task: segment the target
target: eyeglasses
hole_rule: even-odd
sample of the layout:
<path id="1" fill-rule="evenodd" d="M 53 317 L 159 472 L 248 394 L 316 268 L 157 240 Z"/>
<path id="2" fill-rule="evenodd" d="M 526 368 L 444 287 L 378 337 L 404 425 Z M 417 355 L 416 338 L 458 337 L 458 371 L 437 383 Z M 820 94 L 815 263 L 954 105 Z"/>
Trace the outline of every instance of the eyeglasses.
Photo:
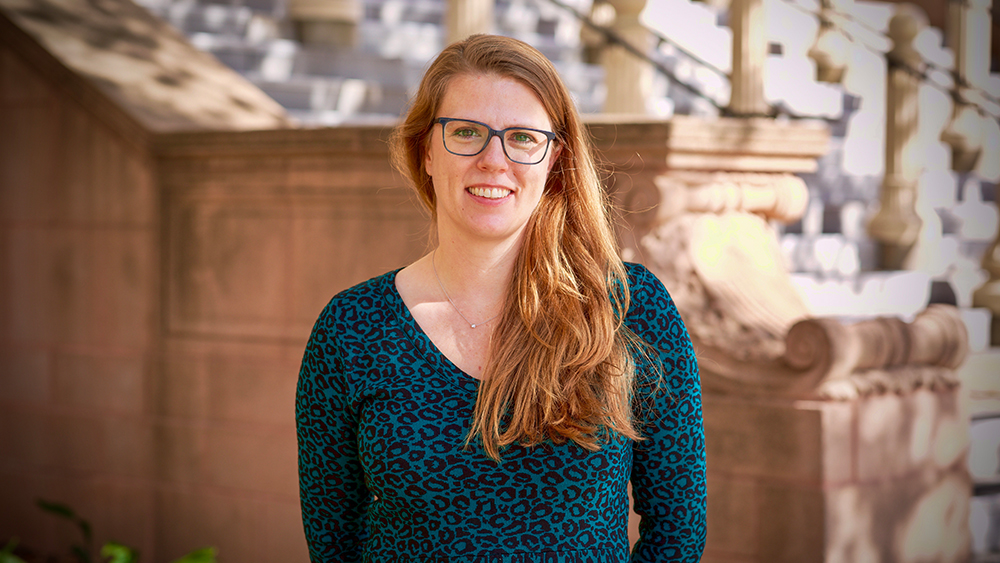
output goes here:
<path id="1" fill-rule="evenodd" d="M 439 118 L 435 121 L 442 125 L 444 147 L 448 152 L 461 156 L 475 156 L 484 150 L 494 135 L 501 139 L 504 152 L 508 159 L 519 164 L 532 165 L 540 163 L 545 157 L 551 142 L 556 136 L 553 132 L 523 127 L 513 127 L 497 131 L 482 122 L 450 118 Z"/>

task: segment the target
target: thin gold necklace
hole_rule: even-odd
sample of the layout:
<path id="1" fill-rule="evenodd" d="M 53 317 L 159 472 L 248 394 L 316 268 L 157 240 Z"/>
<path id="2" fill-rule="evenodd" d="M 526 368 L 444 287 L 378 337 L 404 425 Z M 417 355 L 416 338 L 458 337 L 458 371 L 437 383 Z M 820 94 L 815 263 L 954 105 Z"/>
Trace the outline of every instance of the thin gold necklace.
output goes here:
<path id="1" fill-rule="evenodd" d="M 436 248 L 432 255 L 432 267 L 438 284 L 443 293 L 455 311 L 464 321 L 470 325 L 470 328 L 474 329 L 478 326 L 488 323 L 500 316 L 500 313 L 486 320 L 479 323 L 473 323 L 460 311 L 443 286 L 436 268 Z"/>

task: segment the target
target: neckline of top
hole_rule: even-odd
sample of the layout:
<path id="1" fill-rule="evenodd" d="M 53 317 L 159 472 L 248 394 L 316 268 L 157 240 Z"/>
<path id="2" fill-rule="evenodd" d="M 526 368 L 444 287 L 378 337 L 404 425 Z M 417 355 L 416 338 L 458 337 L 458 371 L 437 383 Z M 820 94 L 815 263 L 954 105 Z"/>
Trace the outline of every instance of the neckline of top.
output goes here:
<path id="1" fill-rule="evenodd" d="M 386 302 L 391 308 L 404 332 L 424 358 L 439 367 L 446 372 L 459 384 L 474 391 L 478 389 L 480 381 L 463 371 L 446 356 L 440 350 L 416 321 L 400 295 L 395 283 L 396 276 L 402 267 L 383 275 L 381 292 Z"/>

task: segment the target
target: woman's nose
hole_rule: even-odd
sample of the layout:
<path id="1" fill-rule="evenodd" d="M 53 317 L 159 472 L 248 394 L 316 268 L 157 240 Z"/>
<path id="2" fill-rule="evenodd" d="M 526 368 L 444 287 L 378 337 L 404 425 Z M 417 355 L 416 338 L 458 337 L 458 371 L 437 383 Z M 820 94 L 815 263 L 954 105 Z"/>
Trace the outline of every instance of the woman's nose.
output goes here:
<path id="1" fill-rule="evenodd" d="M 508 160 L 504 151 L 501 138 L 495 136 L 489 140 L 482 153 L 480 153 L 480 166 L 496 169 L 505 169 L 509 165 Z"/>

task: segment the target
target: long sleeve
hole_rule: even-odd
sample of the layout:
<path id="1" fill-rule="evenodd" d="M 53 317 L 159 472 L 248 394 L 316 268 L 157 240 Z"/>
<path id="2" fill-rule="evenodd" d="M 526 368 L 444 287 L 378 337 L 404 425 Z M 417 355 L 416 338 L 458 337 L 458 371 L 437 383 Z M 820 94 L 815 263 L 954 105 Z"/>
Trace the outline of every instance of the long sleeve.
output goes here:
<path id="1" fill-rule="evenodd" d="M 634 509 L 640 516 L 640 538 L 632 553 L 632 563 L 696 562 L 700 560 L 706 537 L 706 465 L 700 382 L 697 361 L 687 330 L 671 298 L 660 282 L 644 268 L 638 267 L 633 288 L 633 310 L 629 315 L 633 331 L 650 345 L 662 364 L 662 380 L 658 382 L 648 377 L 640 380 L 638 415 L 645 440 L 634 443 L 632 477 Z"/>
<path id="2" fill-rule="evenodd" d="M 358 458 L 357 421 L 348 378 L 334 336 L 335 315 L 332 302 L 322 313 L 314 328 L 304 354 L 297 387 L 296 404 L 300 494 L 304 528 L 312 563 L 361 562 L 362 547 L 367 535 L 364 518 L 371 497 L 364 484 L 363 472 Z"/>

